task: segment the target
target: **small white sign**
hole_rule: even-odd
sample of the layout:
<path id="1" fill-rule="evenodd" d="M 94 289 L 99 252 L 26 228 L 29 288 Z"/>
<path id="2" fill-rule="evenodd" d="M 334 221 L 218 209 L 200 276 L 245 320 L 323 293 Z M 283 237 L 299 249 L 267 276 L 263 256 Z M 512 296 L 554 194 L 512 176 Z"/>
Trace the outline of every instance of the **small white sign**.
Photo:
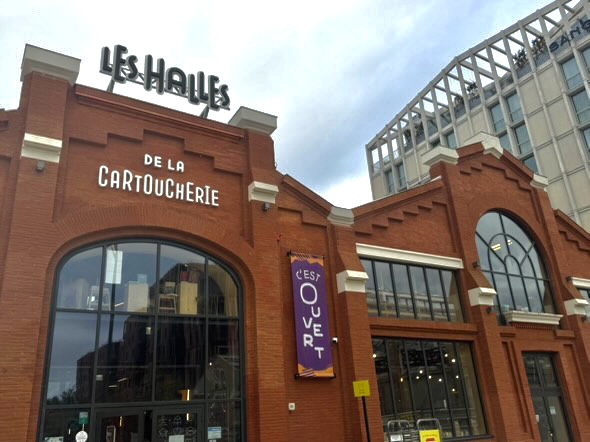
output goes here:
<path id="1" fill-rule="evenodd" d="M 173 436 L 169 436 L 168 442 L 184 442 L 185 438 L 184 439 L 184 435 L 171 435 Z"/>
<path id="2" fill-rule="evenodd" d="M 88 434 L 84 431 L 80 431 L 76 434 L 75 438 L 76 442 L 86 442 L 88 439 Z"/>
<path id="3" fill-rule="evenodd" d="M 555 406 L 550 406 L 549 408 L 551 416 L 552 415 L 556 415 L 557 413 Z"/>
<path id="4" fill-rule="evenodd" d="M 44 442 L 62 442 L 64 441 L 64 437 L 63 436 L 60 436 L 56 437 L 46 437 L 44 438 Z"/>
<path id="5" fill-rule="evenodd" d="M 221 439 L 222 435 L 222 428 L 220 427 L 208 427 L 208 439 L 210 440 Z"/>

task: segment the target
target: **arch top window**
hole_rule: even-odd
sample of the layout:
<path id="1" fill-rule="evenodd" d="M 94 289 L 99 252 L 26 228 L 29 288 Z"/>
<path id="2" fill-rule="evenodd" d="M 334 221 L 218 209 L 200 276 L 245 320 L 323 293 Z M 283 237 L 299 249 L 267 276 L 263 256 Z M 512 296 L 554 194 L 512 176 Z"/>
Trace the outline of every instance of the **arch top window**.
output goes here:
<path id="1" fill-rule="evenodd" d="M 481 269 L 498 294 L 496 302 L 501 313 L 514 310 L 536 312 L 554 313 L 554 307 L 549 280 L 542 261 L 534 242 L 524 230 L 515 222 L 507 216 L 498 212 L 488 212 L 479 221 L 476 231 L 476 241 Z"/>
<path id="2" fill-rule="evenodd" d="M 42 439 L 67 434 L 69 422 L 80 413 L 85 413 L 91 440 L 105 440 L 101 432 L 115 420 L 123 433 L 122 414 L 130 423 L 125 428 L 134 433 L 137 440 L 144 440 L 143 434 L 153 434 L 169 416 L 182 416 L 178 426 L 197 435 L 193 440 L 206 440 L 208 427 L 222 427 L 223 440 L 236 442 L 244 438 L 242 426 L 244 407 L 243 355 L 240 310 L 240 286 L 237 277 L 222 263 L 206 255 L 184 247 L 153 240 L 128 240 L 91 246 L 66 258 L 58 269 L 45 379 L 41 425 Z M 196 431 L 193 422 L 200 422 Z"/>

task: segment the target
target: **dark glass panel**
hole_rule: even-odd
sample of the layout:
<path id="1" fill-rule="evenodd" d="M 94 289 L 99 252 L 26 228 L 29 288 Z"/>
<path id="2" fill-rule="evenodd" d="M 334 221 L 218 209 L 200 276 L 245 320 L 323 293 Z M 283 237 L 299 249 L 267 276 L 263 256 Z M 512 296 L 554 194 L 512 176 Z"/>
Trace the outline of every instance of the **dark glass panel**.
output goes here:
<path id="1" fill-rule="evenodd" d="M 431 301 L 434 320 L 439 321 L 448 321 L 447 309 L 441 281 L 440 270 L 427 268 L 426 271 L 426 275 Z"/>
<path id="2" fill-rule="evenodd" d="M 97 418 L 98 422 L 98 430 L 100 434 L 100 441 L 113 442 L 133 442 L 138 441 L 140 424 L 138 414 L 126 414 L 120 415 L 114 412 L 113 415 L 105 416 L 103 415 Z"/>
<path id="3" fill-rule="evenodd" d="M 237 287 L 233 279 L 225 269 L 213 261 L 209 259 L 207 268 L 208 278 L 208 288 L 209 292 L 208 296 L 209 314 L 214 315 L 238 317 L 238 294 Z"/>
<path id="4" fill-rule="evenodd" d="M 511 292 L 510 288 L 508 284 L 508 280 L 506 276 L 501 274 L 494 274 L 495 286 L 497 293 L 498 303 L 500 307 L 500 311 L 503 312 L 514 310 L 514 303 L 511 296 Z"/>
<path id="5" fill-rule="evenodd" d="M 450 321 L 457 322 L 463 322 L 463 316 L 456 276 L 454 272 L 443 270 L 441 272 L 443 280 L 444 288 L 448 303 Z"/>
<path id="6" fill-rule="evenodd" d="M 377 306 L 375 286 L 375 280 L 373 272 L 372 265 L 371 261 L 365 260 L 360 260 L 368 277 L 365 290 L 366 290 L 367 303 L 369 316 L 378 316 L 378 311 Z"/>
<path id="7" fill-rule="evenodd" d="M 409 375 L 413 394 L 415 418 L 418 419 L 432 417 L 431 399 L 428 388 L 425 356 L 422 350 L 422 341 L 405 341 L 405 347 L 410 369 Z"/>
<path id="8" fill-rule="evenodd" d="M 47 390 L 47 403 L 52 404 L 85 403 L 90 401 L 92 382 L 92 369 L 94 361 L 94 354 L 96 335 L 96 315 L 91 313 L 79 313 L 57 312 L 53 336 L 49 375 Z"/>
<path id="9" fill-rule="evenodd" d="M 143 316 L 112 315 L 103 315 L 101 322 L 98 353 L 98 363 L 96 383 L 96 402 L 103 402 L 141 401 L 151 399 L 151 388 L 152 384 L 151 369 L 153 354 L 153 319 Z"/>
<path id="10" fill-rule="evenodd" d="M 543 304 L 545 313 L 555 313 L 555 307 L 554 307 L 552 294 L 549 282 L 541 280 L 538 280 L 538 284 L 540 288 L 541 292 L 541 297 Z"/>
<path id="11" fill-rule="evenodd" d="M 526 257 L 525 257 L 521 264 L 521 269 L 523 276 L 536 277 L 533 268 L 531 260 L 529 256 L 528 256 Z"/>
<path id="12" fill-rule="evenodd" d="M 476 242 L 478 253 L 480 267 L 484 270 L 490 270 L 490 264 L 488 254 L 488 246 L 477 234 L 476 238 Z"/>
<path id="13" fill-rule="evenodd" d="M 507 256 L 505 260 L 506 272 L 510 274 L 516 275 L 520 275 L 521 273 L 519 264 L 517 260 L 512 256 Z"/>
<path id="14" fill-rule="evenodd" d="M 80 409 L 50 410 L 45 411 L 45 423 L 41 438 L 42 441 L 54 439 L 64 442 L 76 442 L 75 436 L 78 432 L 83 430 L 87 432 L 90 424 L 89 418 L 90 414 L 90 410 L 85 408 Z M 81 416 L 86 416 L 86 420 Z M 81 424 L 81 421 L 86 423 Z"/>
<path id="15" fill-rule="evenodd" d="M 506 237 L 502 234 L 499 234 L 492 237 L 490 241 L 490 248 L 494 255 L 498 257 L 502 262 L 509 253 Z M 495 268 L 493 270 L 499 270 L 501 269 Z M 492 264 L 493 268 L 494 266 L 493 262 Z"/>
<path id="16" fill-rule="evenodd" d="M 393 419 L 395 416 L 395 411 L 393 402 L 392 389 L 387 356 L 384 339 L 373 339 L 373 356 L 375 367 L 381 407 L 381 414 L 384 420 Z"/>
<path id="17" fill-rule="evenodd" d="M 531 311 L 536 312 L 543 312 L 544 310 L 543 305 L 541 301 L 542 299 L 540 295 L 537 283 L 537 280 L 529 278 L 524 278 L 524 282 L 528 300 L 530 305 Z"/>
<path id="18" fill-rule="evenodd" d="M 557 387 L 558 385 L 557 377 L 556 375 L 551 356 L 547 354 L 543 354 L 536 357 L 539 370 L 540 370 L 544 385 L 550 387 Z"/>
<path id="19" fill-rule="evenodd" d="M 167 318 L 163 317 L 159 319 L 156 356 L 156 400 L 172 400 L 202 398 L 204 394 L 205 354 L 205 332 L 204 321 L 193 318 Z"/>
<path id="20" fill-rule="evenodd" d="M 544 269 L 537 252 L 535 248 L 532 248 L 529 253 L 530 258 L 537 278 L 547 278 Z"/>
<path id="21" fill-rule="evenodd" d="M 549 418 L 546 410 L 544 398 L 541 396 L 533 396 L 533 403 L 535 411 L 535 416 L 537 421 L 542 442 L 555 442 L 551 435 L 551 431 L 549 423 Z"/>
<path id="22" fill-rule="evenodd" d="M 491 270 L 494 272 L 499 272 L 506 273 L 506 268 L 504 263 L 501 259 L 491 247 L 488 251 L 488 258 L 490 262 L 491 266 Z"/>
<path id="23" fill-rule="evenodd" d="M 157 245 L 152 243 L 122 243 L 106 247 L 105 268 L 105 282 L 103 290 L 102 310 L 110 310 L 136 312 L 152 312 L 156 280 L 156 257 Z"/>
<path id="24" fill-rule="evenodd" d="M 477 228 L 477 232 L 482 238 L 484 242 L 489 243 L 494 235 L 502 231 L 500 220 L 500 215 L 496 212 L 488 212 L 482 216 L 478 223 Z"/>
<path id="25" fill-rule="evenodd" d="M 531 311 L 531 307 L 529 306 L 522 278 L 514 276 L 510 276 L 509 279 L 513 297 L 514 297 L 515 309 L 521 311 Z"/>
<path id="26" fill-rule="evenodd" d="M 207 392 L 209 398 L 220 399 L 234 399 L 241 397 L 240 366 L 239 330 L 237 321 L 228 321 L 220 322 L 216 321 L 209 323 L 209 348 L 207 372 Z"/>
<path id="27" fill-rule="evenodd" d="M 564 409 L 561 397 L 557 396 L 549 396 L 547 399 L 547 403 L 553 426 L 553 440 L 563 442 L 569 442 L 570 438 L 568 430 L 569 426 L 565 416 Z"/>
<path id="28" fill-rule="evenodd" d="M 449 398 L 449 408 L 452 410 L 454 430 L 457 436 L 466 436 L 470 435 L 470 413 L 466 403 L 466 393 L 463 385 L 462 374 L 458 356 L 456 350 L 456 345 L 448 342 L 441 343 L 443 358 L 443 363 L 447 380 L 447 390 Z"/>
<path id="29" fill-rule="evenodd" d="M 379 300 L 380 316 L 397 316 L 390 269 L 390 265 L 388 263 L 380 262 L 375 262 L 375 274 L 378 288 Z"/>
<path id="30" fill-rule="evenodd" d="M 238 442 L 241 440 L 240 435 L 241 427 L 240 404 L 239 402 L 214 402 L 209 405 L 208 413 L 208 420 L 207 425 L 208 429 L 221 428 L 221 439 L 212 439 L 210 438 L 216 435 L 210 435 L 209 440 L 214 440 L 217 442 Z"/>
<path id="31" fill-rule="evenodd" d="M 404 420 L 413 420 L 413 409 L 410 388 L 410 383 L 409 374 L 407 368 L 407 359 L 403 347 L 403 341 L 395 340 L 387 340 L 385 341 L 389 359 L 389 363 L 391 364 L 392 382 L 394 386 L 394 393 L 395 409 L 397 412 L 397 418 Z"/>
<path id="32" fill-rule="evenodd" d="M 410 292 L 410 288 L 407 271 L 407 266 L 400 264 L 392 264 L 393 273 L 394 275 L 395 287 L 399 309 L 400 318 L 405 319 L 413 319 L 415 318 L 412 300 L 412 293 Z"/>
<path id="33" fill-rule="evenodd" d="M 410 266 L 410 273 L 412 288 L 417 314 L 416 319 L 428 320 L 432 319 L 429 300 L 426 289 L 424 270 L 422 267 Z"/>
<path id="34" fill-rule="evenodd" d="M 57 297 L 57 308 L 83 309 L 89 309 L 96 310 L 98 306 L 99 287 L 102 261 L 102 247 L 97 247 L 77 254 L 70 258 L 62 268 L 60 275 Z"/>
<path id="35" fill-rule="evenodd" d="M 484 434 L 486 430 L 476 374 L 473 362 L 473 358 L 469 344 L 463 343 L 456 343 L 458 354 L 457 363 L 461 364 L 461 370 L 463 374 L 463 383 L 465 390 L 465 395 L 470 417 L 471 431 L 473 435 Z"/>
<path id="36" fill-rule="evenodd" d="M 177 247 L 162 244 L 160 259 L 160 272 L 158 305 L 160 314 L 182 314 L 191 315 L 204 314 L 205 286 L 205 258 L 199 254 Z"/>
<path id="37" fill-rule="evenodd" d="M 427 368 L 427 380 L 431 395 L 432 406 L 434 410 L 434 417 L 439 419 L 443 432 L 443 437 L 452 437 L 452 425 L 449 404 L 446 391 L 445 374 L 443 370 L 443 356 L 440 351 L 438 342 L 428 341 L 424 341 L 423 346 Z"/>
<path id="38" fill-rule="evenodd" d="M 530 386 L 541 386 L 541 381 L 540 376 L 536 366 L 535 357 L 525 356 L 524 360 L 525 366 L 525 370 L 527 375 L 528 381 Z"/>
<path id="39" fill-rule="evenodd" d="M 505 216 L 502 216 L 502 221 L 504 228 L 506 234 L 513 237 L 525 250 L 528 250 L 532 244 L 532 243 L 528 235 L 511 219 Z M 514 254 L 514 251 L 511 252 Z"/>

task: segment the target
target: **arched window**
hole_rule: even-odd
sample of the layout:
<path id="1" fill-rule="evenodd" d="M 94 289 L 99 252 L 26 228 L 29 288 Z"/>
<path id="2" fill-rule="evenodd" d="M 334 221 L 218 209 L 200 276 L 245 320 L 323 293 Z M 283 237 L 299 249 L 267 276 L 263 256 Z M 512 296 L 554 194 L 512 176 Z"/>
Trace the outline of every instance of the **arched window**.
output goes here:
<path id="1" fill-rule="evenodd" d="M 501 313 L 514 310 L 522 311 L 554 313 L 554 307 L 550 284 L 545 268 L 533 241 L 514 221 L 505 215 L 498 212 L 489 212 L 484 215 L 478 223 L 476 231 L 476 241 L 481 269 L 497 292 L 496 305 Z"/>
<path id="2" fill-rule="evenodd" d="M 152 441 L 185 440 L 206 441 L 212 428 L 214 439 L 235 442 L 243 440 L 244 387 L 243 382 L 243 354 L 240 318 L 240 287 L 236 277 L 222 264 L 210 257 L 187 248 L 155 241 L 144 240 L 109 243 L 82 250 L 64 260 L 57 273 L 45 379 L 40 440 L 58 440 L 73 442 L 78 431 L 85 431 L 91 440 Z"/>

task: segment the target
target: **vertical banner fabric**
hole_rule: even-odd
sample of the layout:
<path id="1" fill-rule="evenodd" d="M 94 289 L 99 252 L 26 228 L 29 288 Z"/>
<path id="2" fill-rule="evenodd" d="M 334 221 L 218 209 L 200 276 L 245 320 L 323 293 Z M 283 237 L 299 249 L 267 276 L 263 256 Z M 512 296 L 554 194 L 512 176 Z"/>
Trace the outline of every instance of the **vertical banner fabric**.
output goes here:
<path id="1" fill-rule="evenodd" d="M 326 295 L 324 263 L 323 257 L 291 252 L 290 256 L 293 287 L 293 293 L 298 365 L 298 377 L 316 377 L 331 378 L 335 377 L 333 367 Z"/>

